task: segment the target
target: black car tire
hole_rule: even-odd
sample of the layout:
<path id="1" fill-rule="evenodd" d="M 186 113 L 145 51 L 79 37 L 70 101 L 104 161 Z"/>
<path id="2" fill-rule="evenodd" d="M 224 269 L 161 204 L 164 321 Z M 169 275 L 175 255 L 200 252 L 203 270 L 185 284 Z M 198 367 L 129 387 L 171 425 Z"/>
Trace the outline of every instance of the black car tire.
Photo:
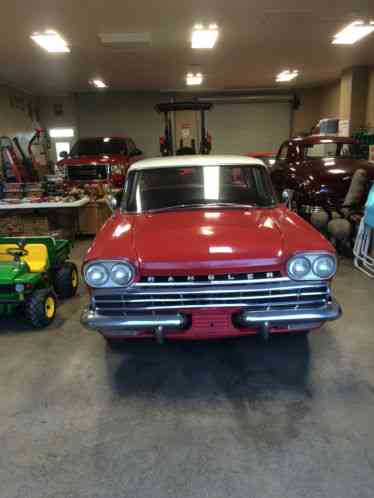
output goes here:
<path id="1" fill-rule="evenodd" d="M 35 291 L 28 299 L 25 304 L 25 311 L 26 317 L 29 322 L 34 328 L 41 329 L 47 327 L 54 320 L 57 306 L 57 301 L 54 292 L 50 289 L 41 289 Z"/>
<path id="2" fill-rule="evenodd" d="M 60 298 L 64 299 L 72 297 L 76 294 L 79 284 L 79 275 L 77 266 L 73 263 L 67 262 L 57 270 L 56 275 L 54 281 L 54 286 L 57 294 Z"/>

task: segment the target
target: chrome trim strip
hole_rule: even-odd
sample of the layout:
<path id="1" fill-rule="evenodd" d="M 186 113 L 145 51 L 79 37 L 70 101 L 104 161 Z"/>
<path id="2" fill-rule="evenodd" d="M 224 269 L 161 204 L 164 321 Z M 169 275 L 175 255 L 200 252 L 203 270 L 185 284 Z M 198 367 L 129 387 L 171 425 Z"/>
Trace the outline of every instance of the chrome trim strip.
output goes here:
<path id="1" fill-rule="evenodd" d="M 189 281 L 175 282 L 153 282 L 145 283 L 141 282 L 137 282 L 131 287 L 139 288 L 156 287 L 176 287 L 193 286 L 198 287 L 224 285 L 236 285 L 250 284 L 250 285 L 262 283 L 269 283 L 291 281 L 293 281 L 287 277 L 281 277 L 277 278 L 258 279 L 236 280 L 217 280 L 194 282 Z"/>
<path id="2" fill-rule="evenodd" d="M 111 303 L 125 304 L 130 303 L 138 303 L 159 302 L 192 301 L 196 300 L 203 301 L 210 301 L 215 300 L 220 301 L 244 299 L 247 300 L 277 300 L 277 299 L 297 297 L 297 298 L 317 296 L 326 296 L 327 292 L 325 290 L 320 292 L 297 293 L 277 294 L 271 294 L 250 296 L 218 297 L 213 296 L 209 297 L 200 297 L 200 294 L 195 294 L 190 297 L 185 298 L 182 293 L 175 295 L 175 298 L 159 299 L 152 296 L 144 299 L 134 299 L 133 296 L 137 298 L 137 294 L 129 295 L 124 295 L 123 298 L 114 300 L 102 300 L 98 297 L 94 298 L 95 305 Z M 242 294 L 239 290 L 237 294 Z M 191 296 L 191 293 L 187 294 Z"/>
<path id="3" fill-rule="evenodd" d="M 257 307 L 247 302 L 235 302 L 233 303 L 228 303 L 222 304 L 218 303 L 212 304 L 185 304 L 181 303 L 177 305 L 161 306 L 143 306 L 127 308 L 118 308 L 114 309 L 112 308 L 98 307 L 97 310 L 101 312 L 103 311 L 110 312 L 124 312 L 155 311 L 161 311 L 176 310 L 216 308 L 242 308 Z M 314 304 L 322 306 L 324 305 L 326 301 L 322 302 L 308 302 L 304 303 L 300 302 L 289 303 L 287 302 L 270 304 L 272 303 L 267 303 L 267 308 L 277 308 L 291 306 L 296 309 L 303 304 L 308 305 Z"/>
<path id="4" fill-rule="evenodd" d="M 128 288 L 123 287 L 121 288 L 95 288 L 95 295 L 116 295 L 120 292 L 124 295 L 130 296 L 134 295 L 139 296 L 143 295 L 147 296 L 151 295 L 190 294 L 202 294 L 221 293 L 225 294 L 242 292 L 243 293 L 251 293 L 275 291 L 295 291 L 300 290 L 302 294 L 304 290 L 313 290 L 317 288 L 326 288 L 326 293 L 330 285 L 325 281 L 319 281 L 304 283 L 290 281 L 281 285 L 276 285 L 268 286 L 260 283 L 258 286 L 241 286 L 226 288 L 218 288 L 218 286 L 210 289 L 209 286 L 199 285 L 201 286 L 193 289 L 183 288 L 183 286 L 173 286 L 169 289 L 158 289 L 156 285 L 152 289 L 144 290 L 139 290 L 132 286 Z"/>

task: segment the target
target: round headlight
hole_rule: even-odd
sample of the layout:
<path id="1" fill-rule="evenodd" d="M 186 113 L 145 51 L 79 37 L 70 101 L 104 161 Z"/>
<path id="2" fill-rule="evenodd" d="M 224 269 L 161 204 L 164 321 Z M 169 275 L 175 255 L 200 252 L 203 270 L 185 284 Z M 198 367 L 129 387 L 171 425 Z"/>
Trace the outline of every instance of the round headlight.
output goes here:
<path id="1" fill-rule="evenodd" d="M 315 260 L 313 264 L 313 272 L 318 278 L 325 279 L 329 279 L 335 275 L 337 269 L 336 258 L 330 255 L 322 255 Z"/>
<path id="2" fill-rule="evenodd" d="M 113 266 L 111 270 L 110 276 L 112 281 L 116 284 L 120 286 L 126 286 L 130 284 L 134 277 L 135 273 L 133 266 L 128 263 L 118 263 Z"/>
<path id="3" fill-rule="evenodd" d="M 85 279 L 88 285 L 92 287 L 100 287 L 106 284 L 109 278 L 109 274 L 107 270 L 103 265 L 99 264 L 91 264 L 85 271 Z"/>
<path id="4" fill-rule="evenodd" d="M 311 270 L 311 263 L 306 257 L 302 256 L 296 256 L 290 260 L 287 266 L 288 276 L 293 279 L 298 280 L 305 278 L 309 274 Z"/>

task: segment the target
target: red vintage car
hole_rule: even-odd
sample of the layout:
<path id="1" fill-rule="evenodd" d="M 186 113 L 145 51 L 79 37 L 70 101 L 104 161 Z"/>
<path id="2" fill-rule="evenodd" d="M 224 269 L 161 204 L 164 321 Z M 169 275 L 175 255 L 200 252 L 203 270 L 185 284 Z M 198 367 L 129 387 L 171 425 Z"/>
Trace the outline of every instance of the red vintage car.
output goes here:
<path id="1" fill-rule="evenodd" d="M 78 140 L 73 147 L 70 154 L 62 153 L 63 159 L 57 163 L 57 167 L 61 170 L 67 182 L 72 186 L 90 183 L 105 182 L 109 180 L 114 187 L 123 188 L 125 178 L 130 165 L 142 157 L 142 153 L 136 146 L 134 142 L 131 138 L 110 137 L 92 137 Z"/>
<path id="2" fill-rule="evenodd" d="M 277 201 L 266 167 L 258 160 L 240 156 L 177 156 L 139 161 L 130 167 L 121 204 L 99 232 L 84 260 L 83 274 L 90 293 L 90 306 L 83 312 L 81 320 L 86 327 L 100 332 L 109 341 L 130 338 L 140 338 L 207 339 L 260 334 L 266 339 L 270 333 L 303 332 L 320 327 L 325 321 L 337 319 L 342 312 L 331 294 L 331 280 L 336 271 L 335 251 L 328 241 L 310 225 Z"/>
<path id="3" fill-rule="evenodd" d="M 313 135 L 305 137 L 292 139 L 285 142 L 281 145 L 274 164 L 271 170 L 271 178 L 279 194 L 286 189 L 292 197 L 293 205 L 298 213 L 308 216 L 313 212 L 322 209 L 340 208 L 344 204 L 344 200 L 350 186 L 353 175 L 358 170 L 365 170 L 367 177 L 367 190 L 374 179 L 374 165 L 368 162 L 363 156 L 363 151 L 358 141 L 348 137 L 317 135 Z M 363 195 L 364 200 L 368 195 Z"/>

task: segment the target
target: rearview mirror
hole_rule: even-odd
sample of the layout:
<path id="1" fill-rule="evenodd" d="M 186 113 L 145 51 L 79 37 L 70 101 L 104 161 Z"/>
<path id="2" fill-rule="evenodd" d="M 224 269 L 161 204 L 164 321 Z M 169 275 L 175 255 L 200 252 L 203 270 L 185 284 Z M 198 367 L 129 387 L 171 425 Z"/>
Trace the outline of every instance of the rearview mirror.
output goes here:
<path id="1" fill-rule="evenodd" d="M 113 212 L 118 208 L 118 202 L 116 197 L 112 195 L 108 195 L 106 199 L 109 209 Z"/>

